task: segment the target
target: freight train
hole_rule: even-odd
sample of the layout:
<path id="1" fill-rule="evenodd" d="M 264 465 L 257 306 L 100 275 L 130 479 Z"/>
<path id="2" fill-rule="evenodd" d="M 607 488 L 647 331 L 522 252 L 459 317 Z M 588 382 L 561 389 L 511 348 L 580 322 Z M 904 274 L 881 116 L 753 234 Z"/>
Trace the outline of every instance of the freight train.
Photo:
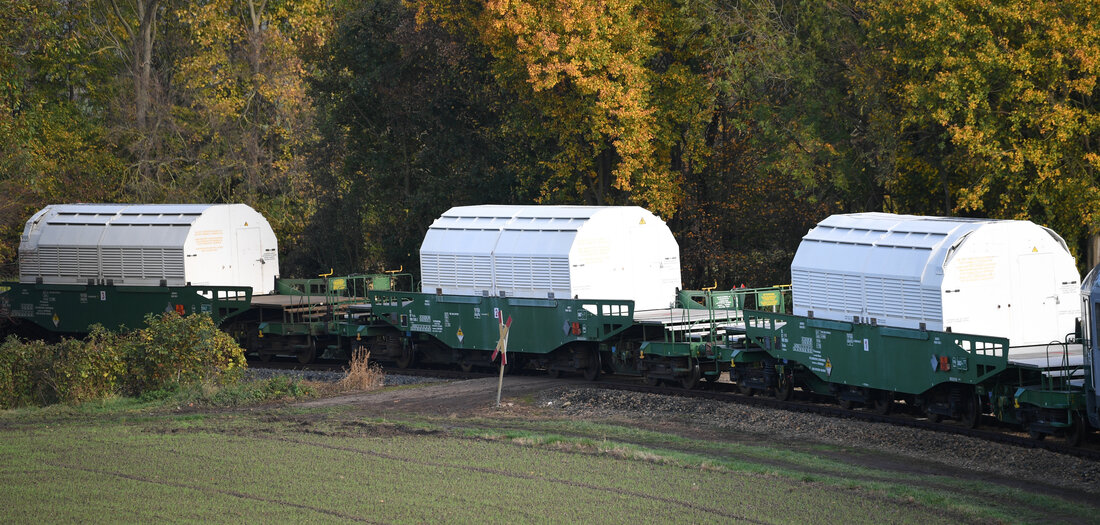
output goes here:
<path id="1" fill-rule="evenodd" d="M 662 219 L 639 207 L 534 206 L 468 206 L 449 209 L 430 226 L 420 250 L 420 280 L 401 272 L 302 279 L 279 279 L 278 250 L 268 222 L 251 208 L 239 205 L 53 205 L 30 218 L 20 241 L 20 280 L 0 284 L 0 316 L 12 326 L 56 335 L 85 333 L 94 322 L 112 328 L 137 327 L 148 312 L 208 313 L 260 360 L 286 355 L 305 363 L 366 347 L 374 357 L 406 368 L 416 363 L 472 368 L 493 366 L 502 352 L 509 368 L 596 378 L 602 373 L 635 375 L 651 385 L 663 382 L 689 388 L 727 376 L 743 394 L 789 397 L 797 390 L 834 398 L 843 406 L 886 412 L 904 404 L 934 419 L 952 418 L 974 427 L 985 415 L 1020 426 L 1038 439 L 1054 434 L 1077 444 L 1098 426 L 1096 321 L 1100 308 L 1100 278 L 1095 268 L 1082 283 L 1066 244 L 1055 232 L 1026 221 L 945 218 L 869 213 L 836 215 L 823 220 L 803 238 L 791 267 L 791 287 L 682 290 L 678 245 Z"/>

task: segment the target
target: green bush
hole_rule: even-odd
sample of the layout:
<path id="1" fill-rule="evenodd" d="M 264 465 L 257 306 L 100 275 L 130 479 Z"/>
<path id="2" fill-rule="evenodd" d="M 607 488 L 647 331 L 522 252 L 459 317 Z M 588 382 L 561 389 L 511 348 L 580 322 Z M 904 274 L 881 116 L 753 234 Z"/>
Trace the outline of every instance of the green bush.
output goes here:
<path id="1" fill-rule="evenodd" d="M 125 354 L 127 369 L 127 390 L 134 394 L 163 389 L 175 385 L 202 383 L 213 383 L 222 384 L 239 380 L 246 365 L 244 351 L 232 337 L 218 329 L 209 316 L 201 314 L 182 317 L 173 312 L 160 315 L 148 314 L 145 320 L 147 327 L 132 334 L 128 339 Z"/>
<path id="2" fill-rule="evenodd" d="M 23 342 L 15 336 L 9 336 L 0 346 L 0 408 L 11 408 L 31 404 L 47 404 L 57 398 L 45 390 L 45 374 L 49 367 L 49 363 L 52 353 L 50 347 L 42 341 Z"/>
<path id="3" fill-rule="evenodd" d="M 78 403 L 123 394 L 157 398 L 172 397 L 184 386 L 214 387 L 236 382 L 241 378 L 245 365 L 244 352 L 232 337 L 218 329 L 208 315 L 180 316 L 174 313 L 146 316 L 146 328 L 127 334 L 115 334 L 96 325 L 84 340 L 66 339 L 51 345 L 41 341 L 22 341 L 14 336 L 8 337 L 0 346 L 0 409 L 28 405 L 44 405 L 57 402 Z"/>
<path id="4" fill-rule="evenodd" d="M 121 337 L 104 329 L 101 325 L 95 325 L 85 340 L 67 339 L 54 346 L 53 367 L 45 371 L 58 402 L 77 403 L 110 397 L 118 392 L 117 386 L 125 371 L 125 366 L 122 352 Z"/>

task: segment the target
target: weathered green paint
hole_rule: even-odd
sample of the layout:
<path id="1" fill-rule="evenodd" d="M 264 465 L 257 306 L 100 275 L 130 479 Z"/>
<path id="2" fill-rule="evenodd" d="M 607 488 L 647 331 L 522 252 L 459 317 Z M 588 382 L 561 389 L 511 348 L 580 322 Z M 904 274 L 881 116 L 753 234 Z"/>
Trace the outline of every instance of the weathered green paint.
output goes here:
<path id="1" fill-rule="evenodd" d="M 1050 390 L 1038 385 L 1020 386 L 1006 383 L 997 385 L 991 389 L 991 405 L 994 416 L 999 420 L 1007 423 L 1035 425 L 1047 430 L 1068 428 L 1077 422 L 1077 418 L 1087 410 L 1087 401 L 1082 389 L 1066 389 Z"/>
<path id="2" fill-rule="evenodd" d="M 821 381 L 918 395 L 937 385 L 948 382 L 975 385 L 989 380 L 1007 368 L 1008 339 L 1002 338 L 943 332 L 912 330 L 824 320 L 766 312 L 747 312 L 747 337 L 774 357 L 795 362 L 803 366 Z"/>
<path id="3" fill-rule="evenodd" d="M 335 321 L 337 322 L 328 323 L 327 332 L 340 337 L 353 338 L 364 338 L 385 333 L 389 333 L 392 329 L 390 325 L 383 323 L 362 324 L 344 321 Z"/>
<path id="4" fill-rule="evenodd" d="M 648 341 L 641 343 L 640 350 L 640 358 L 657 356 L 664 357 L 696 357 L 700 352 L 701 344 L 696 342 L 669 342 Z"/>
<path id="5" fill-rule="evenodd" d="M 730 290 L 682 290 L 677 293 L 677 305 L 682 308 L 689 309 L 726 310 L 740 310 L 751 309 L 784 313 L 790 301 L 790 284 L 763 288 L 737 288 Z"/>
<path id="6" fill-rule="evenodd" d="M 512 321 L 508 331 L 508 351 L 545 354 L 572 342 L 582 341 L 603 342 L 633 325 L 633 301 L 562 299 L 538 299 L 484 296 L 442 295 L 420 293 L 373 291 L 368 293 L 373 313 L 407 334 L 427 334 L 453 349 L 493 350 L 501 336 L 500 319 Z"/>
<path id="7" fill-rule="evenodd" d="M 365 298 L 370 290 L 389 290 L 394 289 L 398 281 L 407 283 L 411 278 L 410 274 L 400 273 L 388 273 L 386 274 L 363 274 L 340 276 L 329 276 L 306 279 L 277 279 L 276 284 L 276 293 L 283 295 L 308 295 L 325 296 L 328 303 L 350 298 Z"/>
<path id="8" fill-rule="evenodd" d="M 284 309 L 282 321 L 262 321 L 257 328 L 260 334 L 279 336 L 312 335 L 319 337 L 330 335 L 341 337 L 364 337 L 379 333 L 379 327 L 370 330 L 354 321 L 343 320 L 346 305 L 365 302 L 369 292 L 373 290 L 388 291 L 399 281 L 406 279 L 411 275 L 402 273 L 339 275 L 307 279 L 277 279 L 276 284 L 277 292 L 281 295 L 321 298 L 318 302 L 307 305 L 295 305 Z"/>
<path id="9" fill-rule="evenodd" d="M 0 316 L 26 320 L 54 333 L 79 334 L 87 333 L 92 325 L 98 323 L 111 330 L 123 328 L 133 329 L 143 327 L 145 314 L 177 311 L 183 314 L 206 313 L 219 323 L 248 309 L 251 302 L 251 287 L 218 286 L 148 287 L 100 285 L 55 285 L 6 282 L 0 284 Z"/>
<path id="10" fill-rule="evenodd" d="M 258 327 L 258 331 L 261 336 L 266 335 L 282 336 L 305 335 L 323 335 L 327 333 L 328 329 L 328 323 L 322 322 L 261 322 Z"/>
<path id="11" fill-rule="evenodd" d="M 1017 388 L 1013 395 L 1015 404 L 1019 406 L 1030 405 L 1045 409 L 1068 410 L 1084 410 L 1086 406 L 1086 400 L 1081 390 L 1046 390 L 1033 386 Z"/>

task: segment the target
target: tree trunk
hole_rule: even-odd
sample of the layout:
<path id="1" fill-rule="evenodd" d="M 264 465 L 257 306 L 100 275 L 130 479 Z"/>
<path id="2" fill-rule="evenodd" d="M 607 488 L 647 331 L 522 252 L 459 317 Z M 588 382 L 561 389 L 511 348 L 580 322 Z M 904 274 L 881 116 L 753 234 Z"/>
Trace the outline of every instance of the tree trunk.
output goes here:
<path id="1" fill-rule="evenodd" d="M 143 180 L 147 180 L 152 174 L 152 160 L 151 155 L 153 130 L 150 124 L 149 111 L 152 106 L 153 92 L 152 56 L 156 35 L 155 26 L 159 0 L 139 0 L 136 4 L 138 23 L 138 29 L 133 39 L 133 60 L 135 107 L 135 125 L 140 134 L 140 142 L 137 146 L 139 170 Z"/>
<path id="2" fill-rule="evenodd" d="M 263 52 L 265 36 L 265 31 L 263 27 L 263 18 L 266 7 L 266 0 L 249 0 L 248 3 L 251 26 L 247 31 L 249 49 L 248 54 L 249 69 L 252 74 L 249 84 L 252 96 L 259 100 L 259 86 L 253 84 L 263 69 Z M 262 174 L 264 170 L 264 161 L 262 152 L 264 140 L 258 127 L 250 125 L 244 135 L 246 182 L 246 191 L 251 194 L 255 192 L 262 184 Z"/>

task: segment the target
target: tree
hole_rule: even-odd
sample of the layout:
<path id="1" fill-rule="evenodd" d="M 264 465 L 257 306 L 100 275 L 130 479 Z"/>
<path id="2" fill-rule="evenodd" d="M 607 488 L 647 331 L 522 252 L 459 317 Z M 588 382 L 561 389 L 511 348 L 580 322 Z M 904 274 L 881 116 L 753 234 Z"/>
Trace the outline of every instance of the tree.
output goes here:
<path id="1" fill-rule="evenodd" d="M 779 1 L 733 2 L 703 0 L 676 14 L 695 36 L 689 51 L 702 63 L 710 107 L 701 150 L 705 155 L 685 181 L 685 199 L 679 215 L 672 223 L 683 253 L 685 280 L 690 283 L 767 285 L 788 282 L 790 262 L 804 232 L 831 212 L 882 209 L 883 185 L 890 170 L 890 130 L 879 126 L 874 118 L 881 101 L 863 78 L 876 71 L 861 47 L 857 13 L 840 4 Z"/>
<path id="2" fill-rule="evenodd" d="M 0 191 L 5 196 L 0 201 L 0 276 L 14 276 L 16 251 L 25 221 L 36 211 L 47 204 L 74 201 L 104 201 L 117 199 L 124 164 L 113 154 L 109 137 L 101 117 L 110 90 L 103 87 L 105 61 L 87 42 L 87 4 L 80 1 L 61 2 L 50 0 L 18 1 L 2 0 L 0 10 L 8 14 L 0 20 L 0 159 Z"/>
<path id="3" fill-rule="evenodd" d="M 1100 5 L 1089 0 L 996 2 L 920 0 L 906 3 L 863 1 L 870 43 L 889 59 L 894 81 L 885 87 L 899 97 L 896 118 L 900 131 L 898 176 L 891 190 L 904 197 L 922 193 L 921 188 L 936 188 L 943 196 L 949 212 L 1006 218 L 1033 219 L 1076 241 L 1100 231 L 1100 191 L 1098 187 L 1100 119 L 1097 78 L 1100 73 Z"/>
<path id="4" fill-rule="evenodd" d="M 171 14 L 174 27 L 183 38 L 182 51 L 173 62 L 174 106 L 172 110 L 176 135 L 181 138 L 174 155 L 185 160 L 178 170 L 180 179 L 187 182 L 182 197 L 213 202 L 247 201 L 265 215 L 278 233 L 285 254 L 296 250 L 313 205 L 309 198 L 309 177 L 304 150 L 317 140 L 314 122 L 315 109 L 307 91 L 307 67 L 303 56 L 323 46 L 332 29 L 331 6 L 323 0 L 214 0 L 185 4 Z"/>
<path id="5" fill-rule="evenodd" d="M 445 210 L 454 205 L 488 202 L 510 203 L 514 183 L 499 170 L 512 146 L 499 136 L 498 107 L 507 104 L 486 76 L 486 59 L 471 51 L 462 38 L 451 35 L 429 22 L 417 25 L 413 13 L 398 0 L 380 0 L 341 14 L 338 28 L 317 63 L 311 91 L 319 107 L 321 140 L 312 160 L 319 208 L 311 223 L 311 242 L 303 266 L 333 267 L 340 271 L 371 271 L 402 266 L 416 272 L 418 247 L 429 224 Z"/>
<path id="6" fill-rule="evenodd" d="M 132 135 L 126 138 L 130 152 L 134 155 L 135 171 L 139 178 L 138 187 L 147 186 L 155 177 L 158 184 L 163 182 L 159 177 L 156 155 L 158 144 L 155 136 L 165 115 L 161 110 L 163 98 L 163 86 L 157 53 L 158 23 L 168 0 L 96 0 L 91 6 L 92 14 L 89 20 L 103 49 L 111 51 L 128 74 L 131 86 L 128 109 L 123 114 L 133 119 L 123 119 Z"/>
<path id="7" fill-rule="evenodd" d="M 495 0 L 482 4 L 443 0 L 425 0 L 418 5 L 421 20 L 430 19 L 484 46 L 495 81 L 520 106 L 512 107 L 506 118 L 514 140 L 533 146 L 537 161 L 527 166 L 512 165 L 525 196 L 542 203 L 641 204 L 668 217 L 674 215 L 682 197 L 683 154 L 698 156 L 697 146 L 706 121 L 705 86 L 698 69 L 684 62 L 683 49 L 662 49 L 663 44 L 683 43 L 691 37 L 675 34 L 684 19 L 676 15 L 682 7 L 678 1 L 648 3 L 635 0 Z"/>

